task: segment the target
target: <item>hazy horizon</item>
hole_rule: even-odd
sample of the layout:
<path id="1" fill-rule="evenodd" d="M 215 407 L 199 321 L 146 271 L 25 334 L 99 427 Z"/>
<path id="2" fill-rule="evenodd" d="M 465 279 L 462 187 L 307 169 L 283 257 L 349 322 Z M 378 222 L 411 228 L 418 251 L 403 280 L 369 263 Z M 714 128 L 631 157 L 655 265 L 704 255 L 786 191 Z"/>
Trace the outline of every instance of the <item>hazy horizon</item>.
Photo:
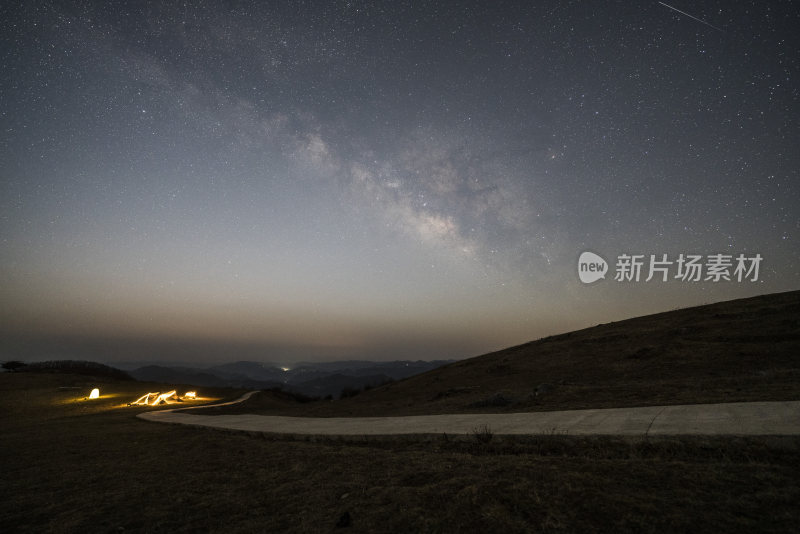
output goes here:
<path id="1" fill-rule="evenodd" d="M 713 1 L 674 6 L 691 17 L 657 3 L 472 2 L 418 5 L 410 2 L 286 3 L 241 2 L 233 6 L 87 2 L 67 5 L 28 3 L 6 7 L 0 21 L 2 49 L 0 177 L 0 359 L 76 357 L 101 361 L 291 361 L 463 359 L 557 333 L 671 309 L 800 288 L 798 106 L 798 11 L 779 1 L 749 6 Z M 607 278 L 585 285 L 578 277 L 578 257 L 589 250 L 608 262 Z M 643 256 L 642 279 L 615 281 L 616 263 L 623 255 Z M 698 282 L 677 278 L 688 255 L 697 255 L 706 270 Z M 669 259 L 668 281 L 647 280 L 650 256 Z M 738 256 L 761 259 L 755 281 L 736 272 Z M 719 253 L 729 261 L 728 280 L 706 280 Z"/>

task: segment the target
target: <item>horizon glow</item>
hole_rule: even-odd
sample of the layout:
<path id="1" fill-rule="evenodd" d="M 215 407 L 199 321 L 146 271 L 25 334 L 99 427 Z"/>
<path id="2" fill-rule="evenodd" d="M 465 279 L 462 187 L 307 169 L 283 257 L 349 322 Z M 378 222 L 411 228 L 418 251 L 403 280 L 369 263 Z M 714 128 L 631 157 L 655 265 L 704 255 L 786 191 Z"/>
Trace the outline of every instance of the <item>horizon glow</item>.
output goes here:
<path id="1" fill-rule="evenodd" d="M 270 5 L 245 1 L 234 7 L 91 2 L 66 6 L 31 3 L 9 7 L 2 28 L 0 232 L 0 314 L 4 359 L 179 360 L 199 364 L 237 360 L 278 361 L 461 359 L 561 332 L 640 315 L 800 287 L 798 125 L 796 9 L 770 1 L 754 9 L 713 1 L 692 5 L 690 19 L 660 5 L 467 2 L 451 5 L 356 1 L 343 4 Z M 611 261 L 606 279 L 582 285 L 575 265 L 586 250 L 610 259 L 623 254 L 760 254 L 763 258 L 758 282 L 614 282 Z"/>

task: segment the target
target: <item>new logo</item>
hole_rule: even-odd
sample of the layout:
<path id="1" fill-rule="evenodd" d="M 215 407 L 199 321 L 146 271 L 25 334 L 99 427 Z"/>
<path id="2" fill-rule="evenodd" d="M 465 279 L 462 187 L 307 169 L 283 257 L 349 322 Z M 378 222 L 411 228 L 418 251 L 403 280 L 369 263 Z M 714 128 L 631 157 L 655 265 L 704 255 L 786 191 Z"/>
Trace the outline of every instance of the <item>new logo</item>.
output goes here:
<path id="1" fill-rule="evenodd" d="M 600 256 L 591 252 L 586 251 L 580 254 L 578 261 L 578 274 L 582 283 L 589 284 L 594 282 L 600 279 L 604 279 L 608 269 L 608 263 Z"/>

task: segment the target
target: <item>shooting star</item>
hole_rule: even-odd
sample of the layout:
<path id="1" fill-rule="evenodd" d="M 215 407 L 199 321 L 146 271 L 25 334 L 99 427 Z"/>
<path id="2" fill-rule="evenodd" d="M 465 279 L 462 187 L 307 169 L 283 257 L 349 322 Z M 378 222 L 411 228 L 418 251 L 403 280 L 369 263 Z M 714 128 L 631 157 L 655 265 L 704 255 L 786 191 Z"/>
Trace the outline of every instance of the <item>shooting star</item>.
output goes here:
<path id="1" fill-rule="evenodd" d="M 713 25 L 705 21 L 691 15 L 685 12 L 659 1 L 658 3 L 670 9 L 675 11 L 688 17 L 712 28 L 719 31 L 724 33 L 724 30 Z"/>

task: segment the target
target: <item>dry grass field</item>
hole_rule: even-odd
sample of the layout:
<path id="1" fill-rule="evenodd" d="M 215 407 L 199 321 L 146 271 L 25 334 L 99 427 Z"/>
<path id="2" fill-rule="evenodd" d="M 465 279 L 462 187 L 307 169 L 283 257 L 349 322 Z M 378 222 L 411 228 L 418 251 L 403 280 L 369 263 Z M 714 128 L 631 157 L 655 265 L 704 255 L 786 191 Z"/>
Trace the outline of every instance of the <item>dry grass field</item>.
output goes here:
<path id="1" fill-rule="evenodd" d="M 451 436 L 381 439 L 294 439 L 152 423 L 135 418 L 136 413 L 160 407 L 127 407 L 126 402 L 166 386 L 62 374 L 0 373 L 0 524 L 3 532 L 740 532 L 790 532 L 800 523 L 799 437 L 616 438 L 543 435 L 513 438 L 479 432 L 456 440 Z M 417 413 L 465 410 L 551 409 L 596 404 L 613 405 L 688 401 L 797 399 L 797 350 L 798 292 L 641 318 L 543 340 L 460 363 L 341 401 L 300 404 L 282 395 L 262 396 L 263 411 Z M 496 392 L 519 400 L 507 406 L 475 406 Z M 238 397 L 242 391 L 197 389 L 202 396 L 224 400 Z M 523 396 L 541 383 L 553 383 L 555 388 L 529 399 Z M 101 388 L 101 399 L 84 400 L 92 386 Z"/>
<path id="2" fill-rule="evenodd" d="M 145 422 L 133 417 L 142 408 L 122 407 L 118 401 L 132 399 L 147 387 L 129 382 L 100 384 L 108 396 L 99 402 L 79 400 L 57 388 L 64 385 L 92 386 L 90 379 L 66 375 L 1 374 L 0 379 L 0 444 L 3 479 L 0 518 L 4 532 L 335 532 L 337 523 L 350 532 L 531 532 L 788 532 L 798 525 L 800 442 L 797 438 L 742 439 L 714 438 L 633 440 L 547 436 L 513 439 L 476 435 L 457 441 L 441 435 L 427 440 L 291 440 Z M 233 391 L 215 393 L 224 398 L 238 395 Z"/>
<path id="3" fill-rule="evenodd" d="M 66 385 L 88 387 L 97 384 L 83 376 L 0 373 L 0 471 L 3 475 L 0 521 L 4 532 L 328 532 L 340 531 L 369 532 L 663 532 L 668 531 L 789 532 L 800 520 L 797 504 L 800 494 L 796 466 L 800 464 L 800 441 L 796 438 L 737 439 L 733 438 L 655 439 L 582 438 L 566 436 L 537 436 L 515 439 L 476 435 L 458 441 L 444 436 L 423 440 L 291 440 L 145 422 L 134 417 L 142 408 L 119 406 L 148 388 L 134 381 L 99 384 L 108 397 L 89 402 L 57 388 Z M 240 392 L 217 392 L 213 395 L 231 398 Z"/>

